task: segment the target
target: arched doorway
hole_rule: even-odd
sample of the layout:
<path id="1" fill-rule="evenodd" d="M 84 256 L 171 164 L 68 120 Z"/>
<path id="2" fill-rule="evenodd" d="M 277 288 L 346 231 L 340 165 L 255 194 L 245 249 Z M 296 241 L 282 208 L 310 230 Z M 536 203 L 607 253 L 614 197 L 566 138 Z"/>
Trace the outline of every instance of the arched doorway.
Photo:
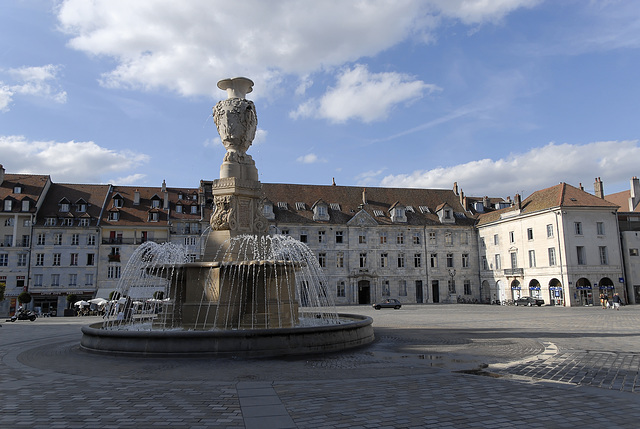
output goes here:
<path id="1" fill-rule="evenodd" d="M 542 298 L 541 295 L 541 289 L 539 281 L 536 279 L 532 279 L 529 283 L 529 296 L 537 298 Z"/>
<path id="2" fill-rule="evenodd" d="M 481 303 L 489 303 L 493 304 L 496 300 L 495 293 L 494 296 L 492 300 L 490 286 L 488 281 L 484 280 L 481 285 L 480 295 L 480 299 Z"/>
<path id="3" fill-rule="evenodd" d="M 593 295 L 592 286 L 588 279 L 584 278 L 579 278 L 576 283 L 577 299 L 578 304 L 584 306 L 593 305 Z"/>
<path id="4" fill-rule="evenodd" d="M 564 298 L 563 294 L 562 285 L 558 279 L 554 278 L 550 280 L 549 285 L 550 302 L 552 306 L 553 305 L 559 306 L 564 305 Z"/>
<path id="5" fill-rule="evenodd" d="M 358 283 L 358 304 L 371 304 L 371 293 L 370 282 L 367 280 L 359 280 Z"/>
<path id="6" fill-rule="evenodd" d="M 521 286 L 519 281 L 514 279 L 511 283 L 512 298 L 510 299 L 516 300 L 521 297 Z"/>
<path id="7" fill-rule="evenodd" d="M 608 298 L 610 303 L 612 301 L 613 295 L 615 291 L 615 287 L 613 282 L 610 278 L 606 277 L 603 277 L 600 281 L 598 285 L 599 287 L 600 293 L 604 293 Z"/>

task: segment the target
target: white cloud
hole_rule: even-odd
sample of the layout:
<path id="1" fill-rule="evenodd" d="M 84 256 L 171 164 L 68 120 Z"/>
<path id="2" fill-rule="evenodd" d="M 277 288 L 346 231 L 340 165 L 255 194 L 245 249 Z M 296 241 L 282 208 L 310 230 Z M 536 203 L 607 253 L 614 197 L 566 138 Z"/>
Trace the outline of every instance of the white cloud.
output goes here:
<path id="1" fill-rule="evenodd" d="M 325 0 L 316 2 L 247 0 L 240 2 L 197 0 L 178 2 L 171 0 L 138 1 L 118 0 L 64 0 L 57 9 L 60 29 L 70 36 L 69 46 L 92 55 L 108 57 L 116 62 L 116 66 L 102 76 L 102 83 L 109 87 L 141 88 L 146 90 L 167 88 L 183 95 L 218 94 L 215 85 L 220 76 L 248 75 L 256 82 L 257 97 L 282 81 L 284 75 L 306 76 L 310 73 L 329 70 L 364 57 L 371 57 L 409 38 L 427 41 L 443 16 L 476 25 L 486 21 L 492 22 L 519 7 L 535 4 L 534 0 L 458 0 L 453 7 L 449 1 L 435 0 L 427 1 L 417 0 L 352 2 L 340 0 Z M 304 84 L 297 89 L 304 90 Z"/>
<path id="2" fill-rule="evenodd" d="M 115 185 L 126 186 L 130 186 L 139 184 L 146 176 L 146 174 L 135 173 L 130 175 L 114 179 L 109 180 L 108 182 Z"/>
<path id="3" fill-rule="evenodd" d="M 310 153 L 303 156 L 298 157 L 296 160 L 297 162 L 305 164 L 310 164 L 328 162 L 324 159 L 320 158 L 315 154 L 313 153 Z"/>
<path id="4" fill-rule="evenodd" d="M 0 82 L 0 111 L 8 112 L 10 104 L 16 96 L 24 95 L 44 98 L 62 104 L 66 103 L 67 99 L 67 93 L 59 87 L 57 82 L 61 67 L 49 64 L 44 66 L 15 68 L 6 70 L 7 75 L 12 79 L 12 83 L 6 83 Z"/>
<path id="5" fill-rule="evenodd" d="M 5 168 L 12 172 L 16 172 L 36 174 L 50 174 L 54 182 L 101 183 L 105 183 L 105 176 L 116 173 L 128 173 L 149 161 L 148 155 L 126 150 L 117 152 L 97 145 L 93 142 L 79 142 L 29 141 L 21 136 L 0 136 L 0 150 Z"/>
<path id="6" fill-rule="evenodd" d="M 363 172 L 359 174 L 355 177 L 356 183 L 361 186 L 365 185 L 368 186 L 372 186 L 376 185 L 380 183 L 380 177 L 384 172 L 387 168 L 383 168 L 378 170 L 371 170 Z M 388 185 L 391 186 L 396 186 L 394 185 Z"/>
<path id="7" fill-rule="evenodd" d="M 338 77 L 337 85 L 329 90 L 318 100 L 311 99 L 301 104 L 297 110 L 290 115 L 294 118 L 311 116 L 328 119 L 333 122 L 344 122 L 354 118 L 366 123 L 385 119 L 394 106 L 421 98 L 425 92 L 432 92 L 440 89 L 435 85 L 427 84 L 408 75 L 394 72 L 374 73 L 369 72 L 366 65 L 359 64 L 350 69 L 344 69 Z"/>
<path id="8" fill-rule="evenodd" d="M 512 196 L 516 193 L 526 196 L 535 191 L 564 182 L 577 186 L 582 183 L 586 190 L 593 192 L 592 185 L 595 177 L 602 177 L 603 181 L 612 189 L 611 193 L 624 189 L 630 178 L 638 173 L 637 159 L 640 159 L 640 146 L 637 140 L 630 141 L 613 141 L 595 142 L 583 145 L 550 143 L 522 154 L 516 154 L 497 160 L 485 159 L 449 167 L 440 167 L 430 170 L 415 171 L 409 174 L 388 175 L 379 182 L 384 187 L 395 187 L 452 188 L 454 182 L 458 183 L 467 196 L 481 196 L 485 195 L 503 197 Z"/>

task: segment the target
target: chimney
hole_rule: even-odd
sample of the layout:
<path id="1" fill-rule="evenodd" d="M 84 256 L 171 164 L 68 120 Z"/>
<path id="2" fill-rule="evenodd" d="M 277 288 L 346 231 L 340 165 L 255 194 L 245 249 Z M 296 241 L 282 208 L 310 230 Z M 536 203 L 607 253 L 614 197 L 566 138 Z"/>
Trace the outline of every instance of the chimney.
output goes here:
<path id="1" fill-rule="evenodd" d="M 169 196 L 167 191 L 165 189 L 164 194 L 164 209 L 168 209 L 169 207 Z"/>
<path id="2" fill-rule="evenodd" d="M 521 209 L 521 198 L 520 194 L 515 194 L 514 199 L 514 205 L 519 209 Z"/>
<path id="3" fill-rule="evenodd" d="M 0 163 L 0 184 L 1 186 L 4 180 L 5 172 L 5 171 L 4 167 Z"/>
<path id="4" fill-rule="evenodd" d="M 363 204 L 367 204 L 366 192 L 366 188 L 363 189 L 362 198 L 362 202 Z"/>
<path id="5" fill-rule="evenodd" d="M 332 178 L 332 186 L 336 186 L 335 178 Z"/>
<path id="6" fill-rule="evenodd" d="M 460 189 L 459 199 L 460 203 L 466 211 L 464 192 Z"/>
<path id="7" fill-rule="evenodd" d="M 134 199 L 133 204 L 135 205 L 139 205 L 140 203 L 140 193 L 138 189 L 137 188 L 134 192 Z"/>
<path id="8" fill-rule="evenodd" d="M 582 184 L 583 183 L 579 183 L 579 189 L 582 191 L 584 191 L 584 188 Z"/>
<path id="9" fill-rule="evenodd" d="M 594 188 L 595 192 L 595 196 L 599 198 L 604 199 L 604 193 L 603 184 L 600 178 L 601 177 L 599 177 L 595 179 Z"/>
<path id="10" fill-rule="evenodd" d="M 640 201 L 640 181 L 636 175 L 631 179 L 630 190 L 629 207 L 629 211 L 634 211 L 636 207 Z"/>
<path id="11" fill-rule="evenodd" d="M 164 192 L 166 192 L 166 181 L 163 179 L 161 191 Z"/>
<path id="12" fill-rule="evenodd" d="M 453 189 L 453 191 L 455 195 L 459 195 L 458 186 L 457 182 L 454 182 Z"/>
<path id="13" fill-rule="evenodd" d="M 490 204 L 488 196 L 484 196 L 482 202 L 482 204 L 485 209 L 489 208 L 489 204 Z"/>

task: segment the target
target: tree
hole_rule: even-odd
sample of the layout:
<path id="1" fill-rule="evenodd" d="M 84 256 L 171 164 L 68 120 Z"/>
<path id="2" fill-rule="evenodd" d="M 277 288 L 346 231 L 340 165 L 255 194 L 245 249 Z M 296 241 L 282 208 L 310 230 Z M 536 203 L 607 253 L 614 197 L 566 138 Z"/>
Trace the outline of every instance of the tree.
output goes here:
<path id="1" fill-rule="evenodd" d="M 4 282 L 0 282 L 0 302 L 4 300 L 5 299 L 5 295 L 6 285 Z"/>
<path id="2" fill-rule="evenodd" d="M 32 301 L 32 297 L 30 293 L 26 292 L 23 292 L 19 294 L 17 299 L 19 304 L 27 304 L 31 302 Z"/>
<path id="3" fill-rule="evenodd" d="M 75 294 L 68 294 L 66 298 L 66 300 L 69 304 L 69 308 L 76 302 L 78 301 L 78 296 Z"/>

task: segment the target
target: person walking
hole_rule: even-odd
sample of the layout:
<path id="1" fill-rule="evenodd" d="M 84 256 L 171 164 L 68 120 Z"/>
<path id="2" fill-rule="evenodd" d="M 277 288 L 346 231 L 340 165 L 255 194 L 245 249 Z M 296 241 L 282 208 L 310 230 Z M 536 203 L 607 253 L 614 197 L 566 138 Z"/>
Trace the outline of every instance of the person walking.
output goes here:
<path id="1" fill-rule="evenodd" d="M 619 295 L 619 293 L 615 293 L 613 297 L 613 308 L 617 310 L 619 310 L 621 303 L 622 300 L 621 299 Z"/>

